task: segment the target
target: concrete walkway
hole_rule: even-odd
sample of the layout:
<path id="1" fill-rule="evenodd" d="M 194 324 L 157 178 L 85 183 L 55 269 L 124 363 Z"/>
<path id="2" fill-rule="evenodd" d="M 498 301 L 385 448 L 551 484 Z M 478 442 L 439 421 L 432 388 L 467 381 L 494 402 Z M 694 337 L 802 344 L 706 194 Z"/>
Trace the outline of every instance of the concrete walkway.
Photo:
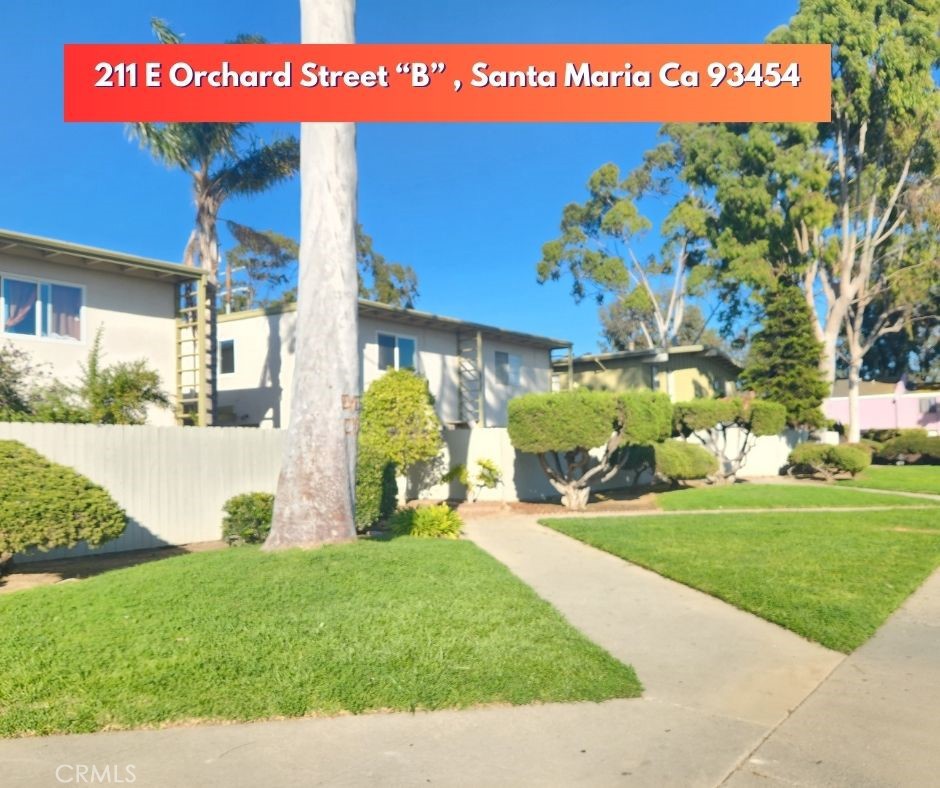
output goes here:
<path id="1" fill-rule="evenodd" d="M 825 785 L 831 771 L 835 785 L 923 785 L 927 782 L 884 781 L 884 776 L 907 777 L 893 768 L 895 757 L 911 757 L 922 741 L 926 750 L 937 740 L 936 683 L 935 640 L 924 641 L 924 628 L 936 627 L 940 579 L 914 597 L 881 634 L 849 660 L 751 615 L 538 525 L 532 518 L 508 517 L 471 522 L 467 534 L 558 608 L 578 628 L 622 660 L 634 665 L 647 690 L 642 699 L 592 704 L 555 704 L 410 714 L 385 714 L 0 741 L 0 785 L 21 788 L 58 785 L 81 765 L 133 772 L 135 786 L 368 786 L 372 785 L 521 786 L 585 785 L 692 786 L 791 784 Z M 854 772 L 838 760 L 854 749 L 869 749 L 871 760 L 887 759 L 878 766 L 859 761 Z M 913 690 L 923 696 L 913 715 L 905 701 Z M 806 746 L 816 741 L 827 746 L 824 755 Z M 854 701 L 841 696 L 868 687 Z M 870 684 L 852 673 L 867 670 Z M 908 743 L 903 733 L 918 724 Z M 833 765 L 829 771 L 819 768 L 819 760 Z M 899 646 L 906 632 L 910 647 Z M 833 726 L 828 737 L 817 731 Z"/>
<path id="2" fill-rule="evenodd" d="M 726 783 L 730 788 L 795 786 L 837 786 L 847 788 L 871 788 L 889 786 L 928 786 L 940 784 L 940 571 L 936 572 L 886 623 L 872 639 L 847 658 L 821 687 L 759 747 Z"/>

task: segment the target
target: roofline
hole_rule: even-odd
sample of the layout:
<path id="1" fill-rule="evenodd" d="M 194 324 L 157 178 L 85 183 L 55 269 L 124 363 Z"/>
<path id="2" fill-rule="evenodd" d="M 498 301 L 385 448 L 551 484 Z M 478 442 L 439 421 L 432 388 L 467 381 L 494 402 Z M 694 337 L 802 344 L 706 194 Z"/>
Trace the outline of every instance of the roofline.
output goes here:
<path id="1" fill-rule="evenodd" d="M 572 360 L 573 364 L 626 359 L 642 359 L 646 357 L 654 357 L 665 353 L 669 356 L 700 353 L 707 357 L 720 359 L 724 361 L 738 369 L 743 369 L 742 365 L 735 361 L 720 349 L 712 346 L 699 344 L 695 345 L 676 346 L 665 349 L 656 348 L 632 351 L 617 351 L 595 354 L 586 354 L 576 357 Z"/>
<path id="2" fill-rule="evenodd" d="M 207 272 L 201 269 L 190 268 L 175 263 L 132 255 L 120 252 L 16 232 L 0 228 L 0 252 L 8 252 L 19 247 L 25 247 L 37 251 L 51 262 L 62 262 L 51 259 L 58 255 L 69 255 L 87 260 L 98 261 L 135 269 L 148 271 L 164 275 L 172 275 L 182 280 L 197 280 L 207 276 Z"/>
<path id="3" fill-rule="evenodd" d="M 479 332 L 491 338 L 495 338 L 543 347 L 547 349 L 568 349 L 572 347 L 572 341 L 525 333 L 484 324 L 466 321 L 419 310 L 408 309 L 365 299 L 359 299 L 359 313 L 364 316 L 371 317 L 389 316 L 404 323 L 411 323 L 416 325 L 425 324 L 440 328 L 447 328 L 457 331 L 466 331 Z M 296 311 L 296 304 L 292 303 L 273 307 L 217 315 L 218 322 L 227 322 Z"/>

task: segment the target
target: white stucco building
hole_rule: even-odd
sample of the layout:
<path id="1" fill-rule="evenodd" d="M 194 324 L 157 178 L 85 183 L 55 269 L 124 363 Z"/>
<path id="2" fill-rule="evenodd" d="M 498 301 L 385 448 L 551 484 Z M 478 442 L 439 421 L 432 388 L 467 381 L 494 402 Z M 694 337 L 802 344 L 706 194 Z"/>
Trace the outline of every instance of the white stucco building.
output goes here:
<path id="1" fill-rule="evenodd" d="M 388 368 L 411 368 L 427 379 L 440 417 L 445 426 L 505 426 L 508 399 L 526 392 L 551 390 L 552 350 L 570 350 L 568 341 L 533 335 L 363 300 L 359 307 L 360 380 L 362 391 Z M 291 383 L 296 355 L 296 308 L 292 305 L 276 309 L 242 312 L 218 316 L 217 423 L 279 428 L 288 426 L 291 397 Z"/>
<path id="2" fill-rule="evenodd" d="M 8 231 L 0 230 L 0 344 L 8 342 L 29 353 L 32 361 L 66 383 L 79 377 L 97 331 L 101 328 L 104 363 L 145 359 L 157 372 L 175 407 L 151 410 L 148 421 L 156 425 L 180 424 L 287 427 L 290 412 L 291 384 L 296 353 L 294 306 L 221 315 L 213 319 L 205 272 L 172 263 Z M 520 393 L 551 390 L 552 351 L 571 351 L 569 342 L 361 300 L 359 314 L 360 378 L 363 390 L 388 368 L 412 368 L 428 379 L 442 421 L 446 426 L 505 427 L 507 401 Z"/>
<path id="3" fill-rule="evenodd" d="M 102 349 L 105 363 L 145 359 L 159 374 L 164 387 L 172 396 L 180 383 L 178 329 L 180 288 L 197 290 L 204 277 L 200 272 L 170 263 L 23 234 L 0 230 L 0 344 L 10 343 L 29 354 L 32 362 L 63 382 L 73 382 L 80 374 L 98 330 L 102 329 Z M 179 414 L 173 409 L 152 409 L 148 420 L 154 424 L 175 424 Z"/>

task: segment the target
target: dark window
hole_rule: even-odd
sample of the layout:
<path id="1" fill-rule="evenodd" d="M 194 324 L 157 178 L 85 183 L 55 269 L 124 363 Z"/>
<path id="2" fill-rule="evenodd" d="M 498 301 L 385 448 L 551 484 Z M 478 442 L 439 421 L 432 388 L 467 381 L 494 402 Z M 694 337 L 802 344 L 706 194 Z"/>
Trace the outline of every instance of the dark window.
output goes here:
<path id="1" fill-rule="evenodd" d="M 395 336 L 383 334 L 378 334 L 378 366 L 380 370 L 395 369 Z"/>
<path id="2" fill-rule="evenodd" d="M 234 373 L 235 369 L 235 357 L 234 340 L 223 340 L 220 344 L 220 373 L 225 374 Z"/>

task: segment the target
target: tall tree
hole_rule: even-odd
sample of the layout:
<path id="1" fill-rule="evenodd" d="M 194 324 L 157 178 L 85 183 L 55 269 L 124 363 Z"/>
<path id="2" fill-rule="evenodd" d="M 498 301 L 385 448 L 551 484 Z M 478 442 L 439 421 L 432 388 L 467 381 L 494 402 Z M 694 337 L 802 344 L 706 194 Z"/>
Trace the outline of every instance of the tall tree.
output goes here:
<path id="1" fill-rule="evenodd" d="M 271 306 L 296 301 L 296 268 L 299 246 L 295 240 L 270 230 L 258 230 L 227 220 L 227 227 L 239 244 L 226 254 L 226 280 L 231 279 L 234 270 L 244 271 L 244 286 L 249 292 L 247 298 L 233 299 L 233 309 Z M 359 272 L 359 296 L 363 298 L 404 308 L 413 308 L 418 295 L 418 279 L 413 267 L 389 261 L 374 249 L 372 238 L 357 224 L 356 233 L 357 261 Z"/>
<path id="2" fill-rule="evenodd" d="M 768 39 L 780 43 L 832 43 L 832 120 L 814 125 L 739 124 L 665 127 L 669 143 L 684 163 L 683 178 L 691 189 L 710 194 L 716 207 L 709 235 L 720 263 L 719 281 L 735 289 L 739 306 L 754 293 L 798 280 L 814 317 L 814 329 L 824 348 L 819 365 L 829 385 L 834 380 L 838 350 L 847 352 L 847 367 L 859 369 L 863 355 L 880 336 L 902 330 L 938 269 L 935 249 L 937 168 L 940 134 L 940 101 L 933 72 L 940 61 L 940 2 L 935 0 L 803 0 L 796 16 Z M 850 400 L 858 406 L 858 375 L 850 375 Z M 865 325 L 864 314 L 880 302 L 879 319 Z M 855 418 L 849 437 L 858 432 Z"/>
<path id="3" fill-rule="evenodd" d="M 609 305 L 600 307 L 599 314 L 602 327 L 602 338 L 606 347 L 612 350 L 643 350 L 652 348 L 640 327 L 642 315 L 638 316 L 635 311 L 622 301 L 617 301 Z M 701 344 L 725 349 L 725 342 L 718 332 L 708 327 L 708 320 L 697 305 L 690 304 L 685 307 L 682 323 L 672 338 L 674 346 Z M 660 294 L 661 301 L 665 298 Z"/>
<path id="4" fill-rule="evenodd" d="M 815 337 L 809 308 L 800 290 L 794 286 L 780 287 L 768 296 L 762 328 L 753 338 L 748 362 L 740 377 L 740 382 L 761 398 L 781 404 L 786 408 L 787 424 L 797 428 L 816 428 L 822 426 L 824 419 L 821 409 L 822 402 L 829 389 L 818 366 L 823 344 Z"/>
<path id="5" fill-rule="evenodd" d="M 292 386 L 292 408 L 270 533 L 264 547 L 268 550 L 290 547 L 308 547 L 355 539 L 354 504 L 359 399 L 358 324 L 358 289 L 356 255 L 356 211 L 357 171 L 354 123 L 303 123 L 301 134 L 301 231 L 297 325 L 297 359 Z M 346 44 L 354 42 L 355 0 L 300 0 L 303 43 Z"/>
<path id="6" fill-rule="evenodd" d="M 600 303 L 613 296 L 620 310 L 631 313 L 646 346 L 667 347 L 675 344 L 683 320 L 687 298 L 700 292 L 705 278 L 707 245 L 704 239 L 706 214 L 696 194 L 691 189 L 673 204 L 660 229 L 665 240 L 660 256 L 641 261 L 633 246 L 636 238 L 651 228 L 651 222 L 639 212 L 638 200 L 650 192 L 669 193 L 669 178 L 654 179 L 646 165 L 622 178 L 618 166 L 608 163 L 598 169 L 588 181 L 589 197 L 584 203 L 569 203 L 563 210 L 560 237 L 543 245 L 541 261 L 537 264 L 537 278 L 540 283 L 570 275 L 572 279 L 572 296 L 578 301 L 590 293 Z"/>
<path id="7" fill-rule="evenodd" d="M 133 123 L 128 126 L 129 134 L 166 166 L 180 169 L 192 178 L 195 209 L 195 224 L 184 249 L 183 264 L 209 270 L 213 283 L 217 279 L 220 257 L 217 223 L 220 207 L 230 197 L 257 194 L 294 175 L 299 167 L 299 148 L 296 138 L 290 137 L 265 144 L 253 136 L 251 125 L 246 123 Z M 160 43 L 181 44 L 183 38 L 171 29 L 165 21 L 153 18 L 151 26 Z M 259 43 L 264 40 L 256 36 L 241 35 L 233 43 Z"/>

